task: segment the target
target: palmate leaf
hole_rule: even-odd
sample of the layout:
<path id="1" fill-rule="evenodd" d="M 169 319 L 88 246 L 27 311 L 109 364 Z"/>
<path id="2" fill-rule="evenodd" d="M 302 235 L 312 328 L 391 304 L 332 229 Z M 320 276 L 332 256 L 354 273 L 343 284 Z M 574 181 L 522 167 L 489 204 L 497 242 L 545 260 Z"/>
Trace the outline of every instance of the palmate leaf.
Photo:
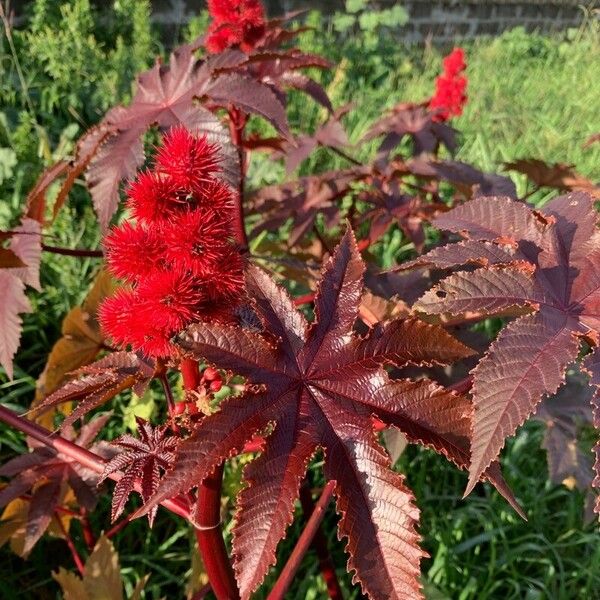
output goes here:
<path id="1" fill-rule="evenodd" d="M 109 475 L 117 471 L 123 471 L 123 476 L 116 484 L 113 493 L 111 517 L 112 521 L 116 520 L 124 510 L 125 504 L 139 480 L 141 487 L 142 498 L 145 502 L 156 492 L 162 473 L 171 465 L 174 459 L 174 452 L 178 438 L 174 436 L 167 435 L 167 426 L 155 427 L 140 418 L 136 418 L 139 439 L 125 433 L 111 444 L 120 450 L 107 464 L 99 482 L 104 481 Z M 152 526 L 157 509 L 157 506 L 148 513 L 149 526 Z"/>
<path id="2" fill-rule="evenodd" d="M 538 187 L 548 187 L 557 189 L 563 191 L 584 191 L 593 195 L 597 198 L 600 198 L 600 187 L 593 184 L 593 182 L 576 172 L 573 165 L 562 163 L 549 164 L 539 159 L 520 159 L 515 161 L 503 164 L 505 169 L 515 171 L 525 175 Z"/>
<path id="3" fill-rule="evenodd" d="M 449 125 L 432 120 L 433 115 L 422 104 L 401 103 L 393 108 L 388 114 L 373 124 L 361 141 L 366 142 L 376 138 L 383 137 L 378 150 L 378 159 L 385 162 L 401 142 L 405 136 L 409 136 L 413 142 L 413 155 L 417 156 L 422 153 L 435 153 L 442 144 L 452 153 L 456 147 L 456 131 Z"/>
<path id="4" fill-rule="evenodd" d="M 519 202 L 500 197 L 478 198 L 439 216 L 434 222 L 439 227 L 461 234 L 467 241 L 436 249 L 413 262 L 411 266 L 423 264 L 447 268 L 469 264 L 481 267 L 470 273 L 458 272 L 443 280 L 417 302 L 414 308 L 435 315 L 475 313 L 482 316 L 501 313 L 515 307 L 534 313 L 519 318 L 504 328 L 473 372 L 473 396 L 475 409 L 473 425 L 472 456 L 468 493 L 488 466 L 498 455 L 507 437 L 513 434 L 535 409 L 544 394 L 554 394 L 563 381 L 567 366 L 577 358 L 581 337 L 596 345 L 600 334 L 600 234 L 597 229 L 593 197 L 583 193 L 574 193 L 554 199 L 538 212 Z"/>
<path id="5" fill-rule="evenodd" d="M 36 406 L 36 412 L 42 412 L 66 402 L 78 402 L 76 408 L 68 415 L 63 423 L 63 427 L 68 427 L 92 410 L 104 404 L 109 401 L 122 391 L 133 388 L 138 395 L 143 395 L 146 387 L 154 375 L 155 369 L 154 362 L 133 352 L 120 351 L 108 355 L 92 364 L 82 367 L 76 372 L 80 377 L 67 382 L 51 394 L 42 402 Z"/>
<path id="6" fill-rule="evenodd" d="M 426 202 L 419 196 L 414 197 L 403 192 L 396 180 L 391 182 L 375 180 L 371 188 L 359 194 L 359 199 L 373 206 L 363 214 L 357 215 L 355 219 L 357 223 L 366 220 L 370 220 L 369 235 L 370 242 L 374 243 L 384 235 L 392 224 L 398 225 L 417 250 L 421 251 L 425 240 L 423 221 L 429 221 L 440 210 L 446 209 L 446 205 L 440 202 Z"/>
<path id="7" fill-rule="evenodd" d="M 71 487 L 80 506 L 90 510 L 94 507 L 97 498 L 96 487 L 98 480 L 97 474 L 82 466 L 76 461 L 45 446 L 34 447 L 30 453 L 17 456 L 0 467 L 0 476 L 12 477 L 10 483 L 0 490 L 0 509 L 29 491 L 31 495 L 28 512 L 23 553 L 28 554 L 47 528 L 66 494 L 67 485 Z M 93 440 L 104 426 L 111 415 L 106 414 L 95 418 L 81 428 L 77 435 L 71 427 L 65 430 L 64 436 L 81 446 L 105 453 L 101 443 L 93 446 Z"/>
<path id="8" fill-rule="evenodd" d="M 53 578 L 58 582 L 62 589 L 64 600 L 123 600 L 123 584 L 118 554 L 110 540 L 104 534 L 98 540 L 92 552 L 86 562 L 82 578 L 61 568 L 56 572 L 52 573 Z M 139 600 L 149 576 L 145 576 L 138 581 L 131 595 L 128 600 Z"/>
<path id="9" fill-rule="evenodd" d="M 25 216 L 17 227 L 2 237 L 11 239 L 9 248 L 4 250 L 5 258 L 8 262 L 0 267 L 0 364 L 5 370 L 11 380 L 13 375 L 13 358 L 18 348 L 20 340 L 22 323 L 20 315 L 31 311 L 31 306 L 25 294 L 25 285 L 31 286 L 40 291 L 39 273 L 41 253 L 41 226 L 37 221 Z"/>
<path id="10" fill-rule="evenodd" d="M 534 418 L 546 424 L 543 446 L 547 452 L 548 466 L 550 478 L 554 483 L 563 484 L 571 489 L 575 487 L 592 495 L 589 489 L 594 477 L 592 455 L 583 448 L 578 439 L 583 426 L 592 425 L 592 408 L 589 404 L 595 392 L 580 372 L 573 372 L 568 374 L 566 382 L 553 397 L 547 398 L 540 404 Z"/>
<path id="11" fill-rule="evenodd" d="M 448 160 L 437 160 L 417 158 L 405 163 L 410 173 L 422 178 L 447 181 L 461 191 L 469 198 L 474 195 L 501 195 L 516 199 L 517 193 L 515 185 L 510 178 L 493 173 L 486 173 L 464 162 Z"/>
<path id="12" fill-rule="evenodd" d="M 117 106 L 109 111 L 100 124 L 100 128 L 109 132 L 107 139 L 90 162 L 86 175 L 93 201 L 102 227 L 107 226 L 118 205 L 121 182 L 132 177 L 144 160 L 142 135 L 152 126 L 156 125 L 163 130 L 179 124 L 198 134 L 205 134 L 222 147 L 222 177 L 236 189 L 239 178 L 239 168 L 235 151 L 217 117 L 194 100 L 207 97 L 216 105 L 233 105 L 244 111 L 257 114 L 268 120 L 285 136 L 289 135 L 284 108 L 268 85 L 239 73 L 223 73 L 224 69 L 239 65 L 247 59 L 238 51 L 229 51 L 202 62 L 193 55 L 198 45 L 190 44 L 177 48 L 172 54 L 168 66 L 157 62 L 152 69 L 139 75 L 137 91 L 131 104 L 127 107 Z"/>
<path id="13" fill-rule="evenodd" d="M 115 281 L 106 271 L 102 270 L 97 275 L 91 288 L 81 306 L 74 307 L 64 318 L 61 328 L 62 335 L 55 343 L 48 357 L 45 367 L 36 384 L 36 392 L 33 407 L 37 406 L 49 395 L 65 382 L 68 374 L 93 361 L 105 346 L 106 340 L 100 328 L 97 318 L 98 307 L 103 300 L 114 291 Z M 50 422 L 38 421 L 49 429 L 53 429 Z M 44 414 L 52 416 L 52 412 Z"/>
<path id="14" fill-rule="evenodd" d="M 352 332 L 363 290 L 364 266 L 350 228 L 324 268 L 315 299 L 315 321 L 309 325 L 288 295 L 257 267 L 248 268 L 247 286 L 265 330 L 261 333 L 216 323 L 196 323 L 178 337 L 178 345 L 190 355 L 247 377 L 250 392 L 224 401 L 219 411 L 205 418 L 177 450 L 174 465 L 142 512 L 149 512 L 161 500 L 199 485 L 223 460 L 240 451 L 253 434 L 271 429 L 264 452 L 245 470 L 247 486 L 240 495 L 233 542 L 235 568 L 242 598 L 248 598 L 275 561 L 275 550 L 293 516 L 293 503 L 311 457 L 318 448 L 324 450 L 326 479 L 335 480 L 340 536 L 348 538 L 349 566 L 365 592 L 374 598 L 420 598 L 419 561 L 422 556 L 415 527 L 419 514 L 402 476 L 390 470 L 390 460 L 374 434 L 372 416 L 403 431 L 410 441 L 423 442 L 465 468 L 469 464 L 468 439 L 471 406 L 466 399 L 427 380 L 390 380 L 383 365 L 444 363 L 470 355 L 471 351 L 442 329 L 415 319 L 396 320 L 376 328 L 363 339 Z M 497 472 L 488 472 L 488 476 L 511 498 Z"/>
<path id="15" fill-rule="evenodd" d="M 247 62 L 233 69 L 238 72 L 247 73 L 251 78 L 269 84 L 283 104 L 286 100 L 284 89 L 291 88 L 303 92 L 332 113 L 333 107 L 325 89 L 317 82 L 305 74 L 297 72 L 301 69 L 313 68 L 324 69 L 329 69 L 334 65 L 319 55 L 306 54 L 297 48 L 290 49 L 273 49 L 264 51 L 260 49 L 249 56 Z"/>
<path id="16" fill-rule="evenodd" d="M 323 215 L 328 229 L 336 226 L 340 220 L 340 205 L 339 200 L 351 190 L 353 184 L 360 182 L 369 177 L 372 171 L 371 167 L 361 167 L 357 166 L 344 170 L 303 177 L 295 181 L 264 187 L 250 198 L 252 212 L 262 216 L 261 222 L 253 229 L 252 236 L 264 231 L 275 231 L 291 218 L 293 226 L 288 238 L 289 247 L 296 245 L 314 225 L 317 215 Z"/>

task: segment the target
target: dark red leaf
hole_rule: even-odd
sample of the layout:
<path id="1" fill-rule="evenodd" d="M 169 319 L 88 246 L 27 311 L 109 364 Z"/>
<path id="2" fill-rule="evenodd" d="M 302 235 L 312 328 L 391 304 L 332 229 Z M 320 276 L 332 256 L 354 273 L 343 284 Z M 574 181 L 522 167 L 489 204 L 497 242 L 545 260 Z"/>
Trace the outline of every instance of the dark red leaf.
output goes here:
<path id="1" fill-rule="evenodd" d="M 167 433 L 167 426 L 156 427 L 137 417 L 137 424 L 139 439 L 128 435 L 123 435 L 114 441 L 113 445 L 120 450 L 106 465 L 104 472 L 100 479 L 100 483 L 109 475 L 117 471 L 123 471 L 123 476 L 117 483 L 113 491 L 111 518 L 113 522 L 120 516 L 129 497 L 137 483 L 141 483 L 141 490 L 142 500 L 147 501 L 156 491 L 160 481 L 161 475 L 172 463 L 174 459 L 174 451 L 177 444 L 178 438 Z M 156 514 L 157 506 L 148 512 L 149 525 L 152 526 Z"/>
<path id="2" fill-rule="evenodd" d="M 291 519 L 294 500 L 310 457 L 316 448 L 324 450 L 326 479 L 336 480 L 337 507 L 341 515 L 339 535 L 348 538 L 349 567 L 370 597 L 421 598 L 418 576 L 421 555 L 415 528 L 418 512 L 401 476 L 390 470 L 390 460 L 374 434 L 372 416 L 406 432 L 409 438 L 427 444 L 464 467 L 468 464 L 468 437 L 471 410 L 467 400 L 428 381 L 391 381 L 382 365 L 433 364 L 470 355 L 470 351 L 439 328 L 410 320 L 395 320 L 358 338 L 353 329 L 362 297 L 364 265 L 349 229 L 323 270 L 315 299 L 315 321 L 309 325 L 290 299 L 268 276 L 252 266 L 248 273 L 248 288 L 264 330 L 261 334 L 215 323 L 197 323 L 178 337 L 178 344 L 194 357 L 247 376 L 248 392 L 221 402 L 220 410 L 202 420 L 190 436 L 179 445 L 175 462 L 143 512 L 148 512 L 161 500 L 199 485 L 223 460 L 241 451 L 245 443 L 258 433 L 275 429 L 267 439 L 265 453 L 245 471 L 248 485 L 240 497 L 233 543 L 237 576 L 243 597 L 247 599 L 263 578 L 274 559 L 276 547 Z M 494 473 L 490 476 L 502 488 L 502 479 Z"/>
<path id="3" fill-rule="evenodd" d="M 73 459 L 45 446 L 37 445 L 30 453 L 16 457 L 4 464 L 0 469 L 0 476 L 13 476 L 12 481 L 0 491 L 0 507 L 28 492 L 31 494 L 25 534 L 25 553 L 29 552 L 47 528 L 57 509 L 63 502 L 68 488 L 67 484 L 72 485 L 76 497 L 81 506 L 92 510 L 96 499 L 97 474 L 83 467 Z M 94 418 L 77 433 L 71 428 L 66 428 L 63 434 L 66 439 L 73 441 L 80 446 L 97 450 L 97 446 L 93 444 L 94 437 L 105 424 L 110 414 Z"/>
<path id="4" fill-rule="evenodd" d="M 527 308 L 535 313 L 521 318 L 505 328 L 473 372 L 474 419 L 469 492 L 502 448 L 506 437 L 512 435 L 535 409 L 544 394 L 554 394 L 563 381 L 566 367 L 577 358 L 581 337 L 597 344 L 600 337 L 600 235 L 596 227 L 597 217 L 592 196 L 578 192 L 557 198 L 546 205 L 541 213 L 530 209 L 526 204 L 498 197 L 478 198 L 439 216 L 435 225 L 464 235 L 469 241 L 434 250 L 412 264 L 431 264 L 445 269 L 462 264 L 484 265 L 472 273 L 459 272 L 444 280 L 427 293 L 417 304 L 417 308 L 433 314 L 463 314 L 470 312 L 482 317 L 504 311 L 512 306 Z"/>
<path id="5" fill-rule="evenodd" d="M 68 401 L 75 401 L 79 404 L 65 419 L 63 426 L 67 427 L 93 409 L 98 407 L 112 399 L 119 393 L 127 389 L 134 388 L 135 393 L 143 394 L 145 387 L 154 375 L 154 365 L 135 353 L 131 352 L 115 352 L 91 364 L 81 368 L 78 372 L 83 377 L 68 382 L 47 397 L 36 407 L 36 411 L 43 411 Z"/>

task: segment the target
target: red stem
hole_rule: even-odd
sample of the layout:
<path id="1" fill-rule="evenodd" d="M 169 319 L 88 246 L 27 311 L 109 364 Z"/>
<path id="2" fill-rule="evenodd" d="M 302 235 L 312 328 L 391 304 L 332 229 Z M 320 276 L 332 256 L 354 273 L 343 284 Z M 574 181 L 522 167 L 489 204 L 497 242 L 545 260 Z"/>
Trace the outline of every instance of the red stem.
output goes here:
<path id="1" fill-rule="evenodd" d="M 315 298 L 315 294 L 313 293 L 309 293 L 309 294 L 295 298 L 293 301 L 295 306 L 298 306 L 311 303 L 313 302 Z"/>
<path id="2" fill-rule="evenodd" d="M 80 521 L 82 529 L 84 539 L 90 553 L 94 548 L 96 544 L 96 539 L 94 535 L 89 521 L 87 509 L 83 508 L 82 507 L 80 515 Z"/>
<path id="3" fill-rule="evenodd" d="M 217 600 L 236 600 L 239 595 L 232 568 L 225 545 L 222 532 L 220 515 L 221 509 L 221 494 L 223 470 L 223 465 L 220 465 L 211 476 L 203 481 L 198 488 L 198 497 L 196 507 L 196 535 L 199 551 L 205 566 L 208 578 Z M 183 359 L 180 364 L 180 368 L 183 378 L 184 387 L 188 390 L 197 390 L 201 379 L 197 362 L 192 359 Z"/>
<path id="4" fill-rule="evenodd" d="M 76 567 L 81 575 L 83 576 L 85 571 L 85 567 L 83 562 L 73 542 L 73 541 L 61 520 L 59 515 L 55 515 L 56 520 L 68 546 L 73 558 Z"/>
<path id="5" fill-rule="evenodd" d="M 335 600 L 343 600 L 343 595 L 328 548 L 327 540 L 323 532 L 321 527 L 319 527 L 313 539 L 313 545 L 318 557 L 322 575 L 325 581 L 330 599 Z M 300 493 L 300 500 L 305 519 L 309 519 L 315 508 L 315 504 L 313 500 L 311 491 L 306 482 L 301 486 Z"/>
<path id="6" fill-rule="evenodd" d="M 40 426 L 18 415 L 0 404 L 0 421 L 18 430 L 78 462 L 83 466 L 97 473 L 103 474 L 106 462 L 102 457 L 56 434 L 52 433 Z M 187 503 L 179 498 L 173 498 L 160 503 L 166 508 L 172 512 L 188 520 L 190 515 Z M 114 481 L 119 481 L 124 475 L 120 472 L 114 472 L 107 477 Z M 140 489 L 139 484 L 135 488 L 139 493 Z"/>
<path id="7" fill-rule="evenodd" d="M 109 539 L 110 539 L 119 532 L 126 526 L 131 522 L 132 516 L 131 514 L 127 515 L 117 523 L 103 535 Z"/>
<path id="8" fill-rule="evenodd" d="M 100 250 L 82 249 L 73 249 L 42 244 L 42 250 L 48 252 L 67 256 L 80 257 L 102 258 L 104 253 Z"/>
<path id="9" fill-rule="evenodd" d="M 221 528 L 221 490 L 224 465 L 222 463 L 209 478 L 204 480 L 198 490 L 196 526 L 195 531 L 199 550 L 212 588 L 217 600 L 234 600 L 239 598 L 239 594 L 231 565 L 223 539 Z"/>
<path id="10" fill-rule="evenodd" d="M 229 121 L 230 133 L 233 143 L 237 149 L 240 167 L 240 180 L 235 208 L 236 212 L 233 225 L 234 231 L 234 237 L 242 253 L 248 252 L 248 242 L 245 229 L 243 204 L 244 200 L 246 169 L 247 171 L 246 156 L 243 144 L 244 134 L 244 129 L 247 122 L 247 116 L 242 112 L 232 106 L 229 110 Z"/>
<path id="11" fill-rule="evenodd" d="M 284 597 L 302 561 L 303 557 L 307 551 L 324 517 L 327 506 L 334 492 L 335 486 L 335 481 L 330 481 L 325 486 L 322 493 L 313 510 L 303 531 L 300 536 L 296 545 L 266 600 L 283 600 Z"/>

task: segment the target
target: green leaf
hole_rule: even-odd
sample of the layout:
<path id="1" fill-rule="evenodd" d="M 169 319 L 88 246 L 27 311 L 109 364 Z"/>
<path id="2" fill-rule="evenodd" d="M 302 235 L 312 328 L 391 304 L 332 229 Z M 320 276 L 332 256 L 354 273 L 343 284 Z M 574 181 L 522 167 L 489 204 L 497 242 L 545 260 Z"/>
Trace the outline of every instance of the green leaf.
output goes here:
<path id="1" fill-rule="evenodd" d="M 141 397 L 132 392 L 132 398 L 128 405 L 123 408 L 123 421 L 128 430 L 133 432 L 137 431 L 136 417 L 139 417 L 147 421 L 151 420 L 153 414 L 156 406 L 155 402 L 154 393 L 149 387 Z"/>
<path id="2" fill-rule="evenodd" d="M 350 13 L 356 13 L 366 8 L 368 3 L 367 0 L 346 0 L 346 11 Z"/>
<path id="3" fill-rule="evenodd" d="M 0 147 L 0 185 L 6 180 L 11 178 L 13 175 L 13 170 L 17 163 L 17 159 L 16 154 L 12 148 Z"/>
<path id="4" fill-rule="evenodd" d="M 333 17 L 332 21 L 334 29 L 338 32 L 342 33 L 346 31 L 354 25 L 355 21 L 355 17 L 354 16 L 341 13 L 336 13 Z"/>

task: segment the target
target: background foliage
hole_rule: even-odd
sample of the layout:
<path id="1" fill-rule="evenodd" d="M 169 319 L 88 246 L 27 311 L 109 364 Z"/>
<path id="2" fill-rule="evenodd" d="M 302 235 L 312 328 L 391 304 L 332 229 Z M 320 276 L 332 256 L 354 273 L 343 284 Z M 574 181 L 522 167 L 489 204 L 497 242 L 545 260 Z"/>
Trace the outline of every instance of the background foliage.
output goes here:
<path id="1" fill-rule="evenodd" d="M 463 502 L 459 500 L 467 477 L 429 452 L 410 447 L 399 461 L 423 511 L 421 528 L 430 557 L 423 565 L 430 598 L 504 598 L 551 599 L 592 598 L 600 595 L 600 546 L 596 527 L 582 523 L 583 495 L 547 481 L 544 451 L 540 449 L 542 425 L 530 422 L 510 443 L 504 460 L 507 478 L 529 513 L 529 523 L 522 522 L 495 493 L 483 488 Z M 134 0 L 118 0 L 100 14 L 85 0 L 36 0 L 25 26 L 14 31 L 14 48 L 3 34 L 0 38 L 0 230 L 12 226 L 26 194 L 43 167 L 72 151 L 73 141 L 112 105 L 129 99 L 134 74 L 149 66 L 156 52 L 165 55 L 158 30 L 150 24 L 148 3 Z M 592 24 L 558 37 L 538 36 L 517 29 L 492 40 L 479 40 L 465 44 L 469 59 L 470 103 L 455 124 L 463 136 L 458 158 L 488 171 L 500 168 L 502 162 L 526 156 L 571 163 L 589 179 L 600 180 L 600 144 L 582 150 L 582 142 L 600 129 L 598 116 L 600 41 L 597 25 Z M 335 106 L 353 101 L 359 108 L 344 122 L 352 140 L 358 140 L 375 117 L 399 101 L 419 100 L 429 94 L 443 54 L 434 48 L 406 48 L 390 35 L 380 35 L 380 20 L 360 20 L 359 12 L 352 23 L 335 19 L 326 24 L 318 13 L 311 13 L 306 20 L 318 30 L 301 35 L 302 49 L 323 54 L 341 66 L 331 74 L 321 74 Z M 59 334 L 62 317 L 85 296 L 95 266 L 91 261 L 44 255 L 42 271 L 44 295 L 32 295 L 35 313 L 27 316 L 22 349 L 16 360 L 16 379 L 10 383 L 0 374 L 2 401 L 28 407 L 46 357 Z M 189 555 L 194 542 L 175 518 L 160 510 L 153 532 L 143 522 L 133 524 L 115 537 L 128 595 L 143 574 L 152 573 L 145 592 L 147 599 L 181 594 L 181 581 L 189 576 Z M 58 587 L 49 574 L 69 561 L 62 542 L 48 539 L 36 546 L 29 562 L 22 561 L 3 546 L 0 552 L 0 598 L 56 598 Z M 99 236 L 84 189 L 79 187 L 53 229 L 55 245 L 97 247 Z M 314 555 L 308 555 L 289 597 L 321 598 L 325 592 Z M 250 181 L 257 186 L 278 180 L 284 175 L 268 159 L 253 158 Z M 291 97 L 290 124 L 317 125 L 320 109 L 306 110 L 306 103 Z M 116 406 L 123 416 L 106 435 L 113 439 L 131 424 L 134 400 L 125 395 Z M 301 169 L 316 172 L 342 165 L 341 160 L 318 151 Z M 5 428 L 0 429 L 0 459 L 20 448 L 16 435 Z M 388 235 L 377 251 L 392 257 L 404 243 L 398 230 Z M 207 19 L 201 14 L 180 36 L 188 40 L 204 28 Z M 348 586 L 348 598 L 357 597 L 344 570 L 344 557 L 335 555 L 339 578 Z M 238 480 L 239 460 L 229 468 L 230 497 Z M 94 517 L 100 523 L 108 522 L 109 503 L 107 498 Z M 279 550 L 281 556 L 288 554 L 297 532 L 293 530 Z M 318 471 L 313 472 L 314 485 L 320 484 Z"/>

